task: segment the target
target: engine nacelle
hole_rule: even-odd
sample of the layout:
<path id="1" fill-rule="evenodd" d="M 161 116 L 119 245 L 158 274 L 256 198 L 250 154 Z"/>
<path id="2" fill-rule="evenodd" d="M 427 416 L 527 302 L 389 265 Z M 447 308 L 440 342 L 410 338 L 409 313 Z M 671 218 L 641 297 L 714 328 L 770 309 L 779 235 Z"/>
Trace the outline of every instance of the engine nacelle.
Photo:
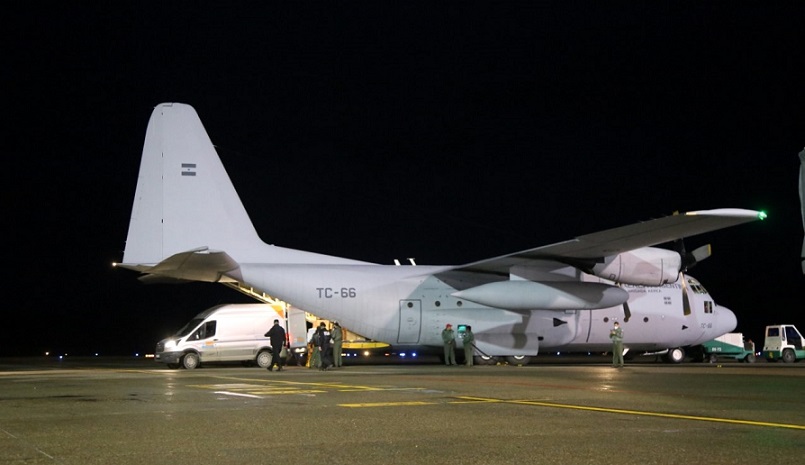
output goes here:
<path id="1" fill-rule="evenodd" d="M 673 282 L 678 279 L 681 266 L 681 257 L 679 253 L 665 249 L 650 247 L 644 247 L 619 254 L 615 256 L 606 257 L 605 261 L 594 266 L 591 271 L 595 276 L 620 283 L 636 285 L 658 286 Z"/>
<path id="2" fill-rule="evenodd" d="M 488 306 L 510 310 L 527 310 L 540 309 L 551 310 L 596 309 L 611 307 L 623 304 L 629 297 L 628 292 L 616 286 L 600 283 L 565 281 L 543 282 L 536 282 L 521 280 L 506 281 L 490 283 L 460 291 L 451 294 L 452 296 Z"/>

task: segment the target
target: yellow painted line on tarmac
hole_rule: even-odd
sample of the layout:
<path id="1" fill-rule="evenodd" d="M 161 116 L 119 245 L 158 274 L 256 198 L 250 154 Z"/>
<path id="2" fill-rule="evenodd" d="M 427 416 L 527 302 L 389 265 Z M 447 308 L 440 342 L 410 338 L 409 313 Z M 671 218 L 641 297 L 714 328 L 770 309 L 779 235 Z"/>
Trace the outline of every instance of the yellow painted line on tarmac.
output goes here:
<path id="1" fill-rule="evenodd" d="M 800 430 L 805 430 L 805 425 L 755 421 L 724 418 L 699 416 L 679 414 L 621 409 L 585 406 L 577 405 L 525 400 L 508 400 L 487 398 L 469 397 L 457 397 L 460 399 L 479 402 L 502 403 L 537 406 L 599 412 L 646 416 L 687 420 L 704 421 L 733 424 L 755 426 L 782 428 Z"/>
<path id="2" fill-rule="evenodd" d="M 390 386 L 375 386 L 353 385 L 338 383 L 299 382 L 274 380 L 261 380 L 257 383 L 223 383 L 188 385 L 191 387 L 209 390 L 225 390 L 229 392 L 241 392 L 253 395 L 278 395 L 301 394 L 320 394 L 328 392 L 357 392 L 380 391 L 415 391 L 420 390 L 424 388 L 405 388 Z M 233 381 L 246 381 L 243 379 L 228 378 Z"/>
<path id="3" fill-rule="evenodd" d="M 318 394 L 328 392 L 323 390 L 311 390 L 313 389 L 306 390 L 302 389 L 282 390 L 276 390 L 264 391 L 257 389 L 255 390 L 249 390 L 248 392 L 252 394 L 259 395 L 277 395 L 300 394 Z"/>
<path id="4" fill-rule="evenodd" d="M 477 398 L 462 396 L 463 397 L 458 397 L 459 401 L 450 401 L 447 403 L 454 404 L 460 404 L 481 403 L 511 403 L 503 399 L 495 399 L 481 398 Z"/>
<path id="5" fill-rule="evenodd" d="M 342 407 L 357 408 L 386 407 L 411 406 L 436 405 L 445 403 L 434 401 L 429 402 L 423 401 L 401 401 L 399 402 L 385 402 L 363 403 L 337 404 Z M 449 401 L 446 403 L 453 404 L 487 403 L 508 403 L 508 401 L 500 399 L 458 398 L 462 400 L 454 401 Z"/>
<path id="6" fill-rule="evenodd" d="M 233 377 L 220 376 L 219 379 L 227 379 L 239 381 L 247 381 L 251 384 L 259 383 L 263 384 L 272 385 L 305 386 L 312 386 L 324 389 L 332 389 L 342 391 L 377 391 L 399 389 L 391 386 L 375 386 L 355 385 L 345 384 L 341 382 L 305 382 L 271 379 L 260 379 Z"/>
<path id="7" fill-rule="evenodd" d="M 413 401 L 408 401 L 404 402 L 385 402 L 365 403 L 337 404 L 342 407 L 353 408 L 378 407 L 388 407 L 411 406 L 421 406 L 434 405 L 439 403 L 437 402 Z"/>

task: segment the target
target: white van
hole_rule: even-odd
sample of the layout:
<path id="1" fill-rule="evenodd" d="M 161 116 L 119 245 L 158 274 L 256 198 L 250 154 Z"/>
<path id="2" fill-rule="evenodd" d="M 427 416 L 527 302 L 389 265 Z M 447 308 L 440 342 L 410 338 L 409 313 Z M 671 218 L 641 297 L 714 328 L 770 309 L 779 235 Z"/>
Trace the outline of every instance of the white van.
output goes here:
<path id="1" fill-rule="evenodd" d="M 278 319 L 283 327 L 287 329 L 282 310 L 267 304 L 225 304 L 212 307 L 200 313 L 174 335 L 157 343 L 155 357 L 156 362 L 164 363 L 170 368 L 179 368 L 194 369 L 202 363 L 213 362 L 236 362 L 253 363 L 262 368 L 267 368 L 271 363 L 271 348 L 269 339 L 263 335 L 273 326 L 273 320 Z"/>

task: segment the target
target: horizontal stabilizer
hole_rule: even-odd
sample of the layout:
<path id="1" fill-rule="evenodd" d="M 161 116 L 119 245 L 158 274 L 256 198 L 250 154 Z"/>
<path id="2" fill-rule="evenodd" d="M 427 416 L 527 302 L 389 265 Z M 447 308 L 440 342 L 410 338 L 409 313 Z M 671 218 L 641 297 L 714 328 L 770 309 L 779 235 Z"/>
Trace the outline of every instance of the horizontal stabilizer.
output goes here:
<path id="1" fill-rule="evenodd" d="M 210 252 L 206 247 L 173 255 L 155 265 L 119 264 L 118 266 L 142 272 L 154 276 L 154 279 L 161 278 L 171 280 L 198 281 L 207 282 L 234 282 L 233 276 L 238 275 L 239 264 L 224 252 Z"/>
<path id="2" fill-rule="evenodd" d="M 137 278 L 140 283 L 148 285 L 157 284 L 186 284 L 194 281 L 191 281 L 180 279 L 166 277 L 155 275 L 144 275 Z"/>

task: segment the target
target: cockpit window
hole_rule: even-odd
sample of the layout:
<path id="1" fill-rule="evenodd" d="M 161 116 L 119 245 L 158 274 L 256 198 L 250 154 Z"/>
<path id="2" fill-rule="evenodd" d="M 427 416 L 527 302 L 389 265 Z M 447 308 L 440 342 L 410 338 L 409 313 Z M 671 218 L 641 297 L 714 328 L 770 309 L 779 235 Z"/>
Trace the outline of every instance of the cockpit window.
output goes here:
<path id="1" fill-rule="evenodd" d="M 689 281 L 690 287 L 696 294 L 707 294 L 706 290 L 701 284 L 697 282 Z"/>

